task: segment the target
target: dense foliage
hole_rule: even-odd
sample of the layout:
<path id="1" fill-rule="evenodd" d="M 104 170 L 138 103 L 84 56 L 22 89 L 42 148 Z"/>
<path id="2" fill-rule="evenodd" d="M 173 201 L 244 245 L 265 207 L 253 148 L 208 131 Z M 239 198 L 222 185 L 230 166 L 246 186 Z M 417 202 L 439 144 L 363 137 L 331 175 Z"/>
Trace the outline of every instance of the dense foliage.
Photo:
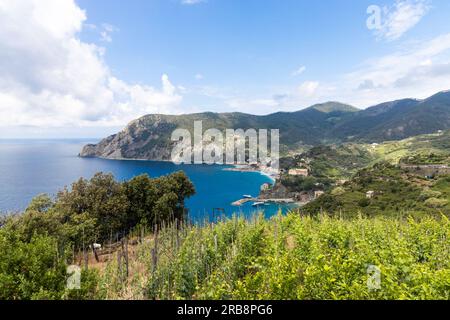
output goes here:
<path id="1" fill-rule="evenodd" d="M 67 264 L 72 263 L 78 250 L 86 250 L 95 242 L 103 243 L 114 235 L 115 239 L 122 237 L 137 226 L 152 228 L 155 224 L 168 223 L 177 220 L 181 221 L 185 219 L 186 211 L 183 201 L 195 193 L 194 187 L 184 173 L 180 172 L 152 180 L 146 174 L 122 183 L 115 181 L 113 175 L 98 173 L 91 180 L 81 179 L 73 184 L 70 189 L 66 188 L 58 194 L 54 200 L 45 194 L 34 198 L 23 214 L 2 220 L 0 227 L 0 299 L 36 299 L 93 298 L 97 288 L 96 273 L 84 271 L 83 275 L 82 290 L 68 293 L 65 286 L 67 277 L 66 270 Z"/>
<path id="2" fill-rule="evenodd" d="M 0 299 L 59 299 L 63 297 L 66 275 L 65 262 L 63 258 L 58 256 L 58 247 L 55 239 L 47 236 L 35 236 L 28 242 L 21 241 L 17 233 L 2 231 L 0 233 Z"/>
<path id="3" fill-rule="evenodd" d="M 350 143 L 346 143 L 335 145 L 319 145 L 297 154 L 284 157 L 280 159 L 280 168 L 286 171 L 293 168 L 308 168 L 310 175 L 315 178 L 335 180 L 350 179 L 362 169 L 372 166 L 377 163 L 386 162 L 396 165 L 400 163 L 410 165 L 427 165 L 431 164 L 450 165 L 450 131 L 437 133 L 415 136 L 404 140 L 396 141 L 388 141 L 378 144 Z"/>
<path id="4" fill-rule="evenodd" d="M 343 186 L 337 187 L 330 192 L 301 208 L 302 213 L 315 214 L 322 211 L 335 212 L 347 217 L 354 217 L 360 211 L 368 215 L 396 215 L 406 212 L 415 215 L 422 215 L 442 213 L 450 217 L 450 208 L 448 200 L 450 196 L 450 176 L 438 176 L 432 179 L 422 177 L 396 166 L 386 163 L 379 163 L 372 167 L 362 170 L 350 181 Z M 368 197 L 367 192 L 373 192 L 373 197 Z"/>
<path id="5" fill-rule="evenodd" d="M 180 173 L 156 179 L 143 176 L 121 183 L 115 181 L 111 175 L 98 174 L 90 180 L 82 179 L 58 194 L 55 200 L 45 196 L 35 198 L 23 215 L 6 219 L 0 231 L 0 299 L 446 299 L 450 299 L 450 220 L 445 214 L 450 191 L 450 178 L 444 176 L 431 181 L 425 179 L 412 182 L 400 168 L 387 164 L 381 164 L 360 172 L 352 181 L 331 191 L 314 202 L 341 203 L 327 214 L 325 208 L 311 207 L 315 214 L 303 215 L 296 212 L 266 220 L 261 217 L 235 218 L 207 225 L 190 225 L 184 221 L 184 199 L 194 194 L 194 188 L 184 174 Z M 79 263 L 81 258 L 74 249 L 100 239 L 107 239 L 112 231 L 122 232 L 130 229 L 126 247 L 120 245 L 98 261 L 91 261 L 88 269 L 83 270 L 80 290 L 67 290 L 67 264 Z M 377 195 L 372 199 L 365 198 L 365 189 L 375 187 L 388 191 Z M 342 214 L 344 204 L 352 205 L 350 214 Z M 389 211 L 397 204 L 403 210 Z M 418 188 L 417 183 L 427 183 L 426 187 Z M 414 200 L 417 206 L 407 207 Z"/>
<path id="6" fill-rule="evenodd" d="M 325 178 L 318 178 L 311 176 L 309 177 L 284 175 L 279 179 L 278 183 L 280 183 L 287 188 L 291 192 L 297 192 L 321 190 L 328 190 L 332 184 L 332 180 Z"/>
<path id="7" fill-rule="evenodd" d="M 117 272 L 118 266 L 115 259 L 109 264 L 101 281 L 102 298 L 171 299 L 450 299 L 450 222 L 446 217 L 417 219 L 407 218 L 365 218 L 360 216 L 350 221 L 321 215 L 313 218 L 291 214 L 286 217 L 278 216 L 269 221 L 259 218 L 251 220 L 234 219 L 209 226 L 184 227 L 180 230 L 170 227 L 164 229 L 155 237 L 136 248 L 131 268 L 132 272 L 127 282 L 123 281 Z M 373 269 L 380 272 L 379 286 L 373 285 Z M 156 247 L 158 262 L 151 257 Z"/>
<path id="8" fill-rule="evenodd" d="M 401 163 L 409 165 L 432 165 L 436 164 L 441 165 L 449 165 L 450 163 L 450 156 L 447 154 L 424 153 L 418 153 L 403 158 L 402 160 L 401 158 Z"/>
<path id="9" fill-rule="evenodd" d="M 11 219 L 6 227 L 14 229 L 21 236 L 24 241 L 30 241 L 34 234 L 55 236 L 60 243 L 72 245 L 79 247 L 97 242 L 105 241 L 118 234 L 123 234 L 140 224 L 150 227 L 163 221 L 168 222 L 176 219 L 181 220 L 185 219 L 186 213 L 184 201 L 195 193 L 194 186 L 182 171 L 167 176 L 152 179 L 145 175 L 139 176 L 125 182 L 117 182 L 111 174 L 98 173 L 89 180 L 81 179 L 72 184 L 71 188 L 66 188 L 58 193 L 55 200 L 46 195 L 37 196 L 30 204 L 23 215 Z"/>

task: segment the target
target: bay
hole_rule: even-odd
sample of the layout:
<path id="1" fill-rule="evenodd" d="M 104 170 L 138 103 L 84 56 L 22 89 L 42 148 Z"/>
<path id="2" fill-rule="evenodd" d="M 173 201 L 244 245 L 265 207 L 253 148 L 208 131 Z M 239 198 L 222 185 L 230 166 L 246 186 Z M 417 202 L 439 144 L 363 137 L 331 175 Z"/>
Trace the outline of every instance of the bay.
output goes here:
<path id="1" fill-rule="evenodd" d="M 261 185 L 265 183 L 272 183 L 270 178 L 257 172 L 237 172 L 224 170 L 225 166 L 213 165 L 176 165 L 170 162 L 96 159 L 97 158 L 81 158 L 77 156 L 84 144 L 97 142 L 94 140 L 0 140 L 0 212 L 5 214 L 24 210 L 33 197 L 43 193 L 53 196 L 65 186 L 69 185 L 81 177 L 90 178 L 97 172 L 112 173 L 120 182 L 141 174 L 146 173 L 153 177 L 163 176 L 181 170 L 185 172 L 194 184 L 196 189 L 196 195 L 187 201 L 190 219 L 200 221 L 212 218 L 214 208 L 223 208 L 227 217 L 236 214 L 250 216 L 261 210 L 266 217 L 274 215 L 280 210 L 284 212 L 289 211 L 289 206 L 269 205 L 256 209 L 249 203 L 240 207 L 231 206 L 232 202 L 241 199 L 243 195 L 257 196 Z"/>

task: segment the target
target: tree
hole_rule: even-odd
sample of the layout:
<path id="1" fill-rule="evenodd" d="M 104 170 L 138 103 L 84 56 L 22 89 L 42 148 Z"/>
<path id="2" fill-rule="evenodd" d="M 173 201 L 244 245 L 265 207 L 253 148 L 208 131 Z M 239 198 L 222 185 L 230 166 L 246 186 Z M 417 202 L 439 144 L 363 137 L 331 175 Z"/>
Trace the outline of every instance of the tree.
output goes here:
<path id="1" fill-rule="evenodd" d="M 127 227 L 130 228 L 139 224 L 148 225 L 152 225 L 154 221 L 153 209 L 158 198 L 157 195 L 157 189 L 152 179 L 146 174 L 134 178 L 124 183 L 124 190 L 128 203 L 127 216 L 126 214 L 127 222 Z"/>
<path id="2" fill-rule="evenodd" d="M 170 221 L 176 218 L 180 220 L 185 218 L 185 199 L 195 194 L 195 188 L 184 172 L 178 172 L 158 178 L 152 179 L 147 175 L 142 175 L 134 178 L 129 181 L 124 183 L 123 188 L 128 201 L 127 220 L 127 225 L 129 229 L 139 224 L 152 226 L 156 223 L 160 223 L 163 221 Z"/>
<path id="3" fill-rule="evenodd" d="M 155 179 L 156 188 L 158 191 L 158 199 L 162 199 L 157 206 L 158 210 L 157 213 L 160 215 L 165 213 L 170 215 L 166 217 L 172 220 L 176 218 L 180 220 L 185 218 L 185 199 L 195 195 L 195 187 L 184 172 L 180 171 L 173 174 L 161 178 Z M 163 203 L 170 207 L 164 208 L 163 206 Z"/>
<path id="4" fill-rule="evenodd" d="M 31 211 L 43 213 L 48 211 L 54 204 L 53 200 L 51 199 L 49 195 L 45 194 L 41 194 L 32 199 L 25 212 L 27 212 Z"/>
<path id="5" fill-rule="evenodd" d="M 127 198 L 123 190 L 123 186 L 115 180 L 112 174 L 96 173 L 93 178 L 89 180 L 81 179 L 73 184 L 71 190 L 65 189 L 58 193 L 55 210 L 63 212 L 67 221 L 73 220 L 76 215 L 86 214 L 86 218 L 95 219 L 96 225 L 96 235 L 99 240 L 106 240 L 112 231 L 114 233 L 123 231 L 126 225 L 126 214 L 128 206 Z M 95 237 L 91 233 L 88 237 Z"/>

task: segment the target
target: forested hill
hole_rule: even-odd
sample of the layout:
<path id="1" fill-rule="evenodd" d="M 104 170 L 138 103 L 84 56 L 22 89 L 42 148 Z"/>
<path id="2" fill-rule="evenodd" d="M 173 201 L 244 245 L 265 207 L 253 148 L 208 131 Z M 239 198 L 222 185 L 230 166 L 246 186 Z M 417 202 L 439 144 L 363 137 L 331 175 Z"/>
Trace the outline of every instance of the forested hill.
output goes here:
<path id="1" fill-rule="evenodd" d="M 279 112 L 264 116 L 259 116 L 241 113 L 204 113 L 175 116 L 171 115 L 147 115 L 130 123 L 124 130 L 103 140 L 97 144 L 85 146 L 79 156 L 88 157 L 101 157 L 114 159 L 125 158 L 160 160 L 169 160 L 172 148 L 172 144 L 170 140 L 171 133 L 177 128 L 183 128 L 193 131 L 194 121 L 203 121 L 203 131 L 211 128 L 224 129 L 228 128 L 239 129 L 259 128 L 270 129 L 280 129 L 280 135 L 282 151 L 296 150 L 304 146 L 344 142 L 377 142 L 389 140 L 398 140 L 421 134 L 433 133 L 439 130 L 450 129 L 450 92 L 441 92 L 425 100 L 406 99 L 384 103 L 364 110 L 360 110 L 348 105 L 336 102 L 330 102 L 313 106 L 296 112 Z"/>

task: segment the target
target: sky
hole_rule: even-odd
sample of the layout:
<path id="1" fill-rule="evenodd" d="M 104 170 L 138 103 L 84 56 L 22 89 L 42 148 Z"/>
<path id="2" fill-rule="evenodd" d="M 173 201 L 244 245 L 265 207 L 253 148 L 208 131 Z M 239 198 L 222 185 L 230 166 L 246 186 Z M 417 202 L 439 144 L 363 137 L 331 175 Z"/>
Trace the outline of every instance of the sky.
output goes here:
<path id="1" fill-rule="evenodd" d="M 423 99 L 437 92 L 450 89 L 450 1 L 444 0 L 126 0 L 0 0 L 0 138 L 99 138 L 116 132 L 134 119 L 149 113 L 178 114 L 208 111 L 265 114 L 281 111 L 296 111 L 320 102 L 337 101 L 364 108 L 386 101 L 404 98 Z"/>

